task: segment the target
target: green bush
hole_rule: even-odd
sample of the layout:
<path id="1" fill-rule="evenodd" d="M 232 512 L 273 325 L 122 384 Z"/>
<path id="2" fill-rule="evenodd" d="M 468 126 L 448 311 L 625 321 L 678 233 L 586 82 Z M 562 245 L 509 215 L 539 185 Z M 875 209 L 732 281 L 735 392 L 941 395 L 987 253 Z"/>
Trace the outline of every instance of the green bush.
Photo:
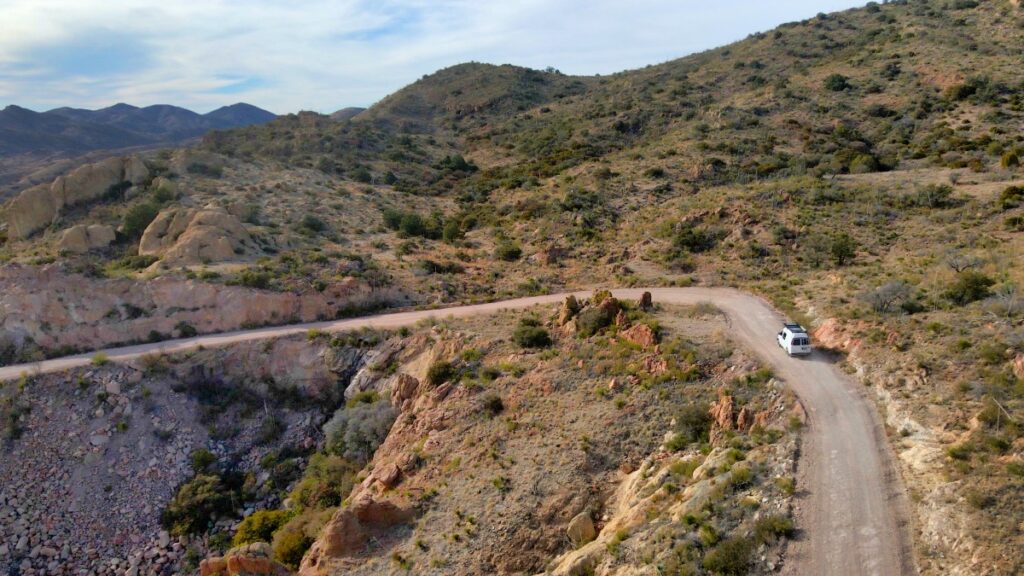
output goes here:
<path id="1" fill-rule="evenodd" d="M 135 239 L 140 238 L 145 230 L 149 225 L 155 219 L 159 212 L 159 207 L 155 204 L 146 202 L 146 203 L 137 204 L 128 209 L 123 218 L 122 227 L 122 233 L 130 239 Z"/>
<path id="2" fill-rule="evenodd" d="M 201 474 L 209 471 L 218 458 L 209 451 L 203 448 L 200 448 L 193 451 L 190 457 L 192 471 L 196 474 Z"/>
<path id="3" fill-rule="evenodd" d="M 676 432 L 684 438 L 687 443 L 698 442 L 706 442 L 709 437 L 712 421 L 709 409 L 706 405 L 698 404 L 693 404 L 687 406 L 680 410 L 676 416 Z"/>
<path id="4" fill-rule="evenodd" d="M 302 478 L 296 485 L 290 495 L 292 501 L 305 507 L 319 509 L 337 506 L 349 495 L 355 483 L 355 479 L 360 467 L 355 463 L 339 456 L 317 453 L 311 457 Z"/>
<path id="5" fill-rule="evenodd" d="M 453 377 L 455 373 L 453 365 L 449 362 L 445 361 L 437 361 L 431 365 L 428 369 L 426 377 L 426 382 L 432 386 L 437 386 L 447 381 Z"/>
<path id="6" fill-rule="evenodd" d="M 229 283 L 257 289 L 265 289 L 269 288 L 272 277 L 270 273 L 266 271 L 247 268 L 239 273 L 233 281 Z"/>
<path id="7" fill-rule="evenodd" d="M 795 527 L 793 521 L 788 517 L 781 515 L 773 515 L 760 518 L 755 524 L 754 529 L 754 536 L 757 542 L 764 544 L 773 542 L 780 537 L 791 538 L 795 533 Z"/>
<path id="8" fill-rule="evenodd" d="M 523 319 L 516 328 L 513 334 L 513 341 L 523 348 L 543 348 L 551 345 L 551 339 L 547 330 L 540 326 L 536 320 Z"/>
<path id="9" fill-rule="evenodd" d="M 1010 186 L 1001 192 L 997 202 L 1001 210 L 1007 210 L 1019 206 L 1024 200 L 1024 187 L 1016 186 Z"/>
<path id="10" fill-rule="evenodd" d="M 748 572 L 754 547 L 750 540 L 739 537 L 732 537 L 721 542 L 707 553 L 702 564 L 705 569 L 715 574 L 723 576 L 742 576 Z"/>
<path id="11" fill-rule="evenodd" d="M 313 538 L 306 534 L 302 526 L 293 526 L 289 523 L 275 533 L 273 538 L 272 549 L 276 559 L 291 569 L 297 569 L 305 554 L 314 542 Z"/>
<path id="12" fill-rule="evenodd" d="M 520 259 L 522 255 L 522 250 L 520 246 L 514 242 L 510 241 L 503 241 L 498 243 L 495 249 L 495 257 L 500 260 L 510 262 L 515 261 Z"/>
<path id="13" fill-rule="evenodd" d="M 1020 166 L 1020 157 L 1016 149 L 1011 151 L 1007 151 L 1001 158 L 1001 166 L 1004 168 L 1016 168 Z"/>
<path id="14" fill-rule="evenodd" d="M 294 512 L 286 510 L 260 510 L 250 515 L 241 522 L 232 540 L 232 547 L 241 546 L 257 542 L 271 542 L 274 533 L 294 516 Z"/>
<path id="15" fill-rule="evenodd" d="M 990 289 L 996 282 L 983 273 L 973 270 L 964 270 L 958 274 L 956 279 L 943 293 L 945 298 L 958 305 L 963 306 L 988 297 L 991 293 Z"/>
<path id="16" fill-rule="evenodd" d="M 232 493 L 217 475 L 200 474 L 181 486 L 161 515 L 161 521 L 164 528 L 175 535 L 199 534 L 205 531 L 216 518 L 232 512 Z"/>
<path id="17" fill-rule="evenodd" d="M 299 228 L 300 232 L 310 235 L 319 234 L 327 229 L 327 225 L 323 220 L 316 216 L 311 214 L 306 214 L 299 223 Z"/>
<path id="18" fill-rule="evenodd" d="M 849 80 L 847 77 L 840 74 L 832 74 L 825 79 L 823 84 L 826 89 L 835 92 L 839 92 L 844 91 L 851 87 Z"/>

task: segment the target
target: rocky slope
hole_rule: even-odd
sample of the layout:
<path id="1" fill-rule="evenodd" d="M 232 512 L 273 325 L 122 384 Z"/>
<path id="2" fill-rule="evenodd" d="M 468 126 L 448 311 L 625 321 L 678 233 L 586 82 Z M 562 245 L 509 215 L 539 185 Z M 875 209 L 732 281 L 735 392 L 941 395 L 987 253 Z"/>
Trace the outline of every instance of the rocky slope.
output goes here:
<path id="1" fill-rule="evenodd" d="M 60 351 L 87 350 L 99 345 L 148 341 L 271 324 L 332 318 L 359 310 L 403 302 L 402 294 L 388 290 L 377 290 L 352 278 L 326 286 L 323 290 L 291 293 L 262 291 L 241 287 L 219 288 L 203 282 L 167 277 L 150 282 L 96 279 L 68 273 L 56 265 L 43 268 L 8 266 L 0 269 L 0 286 L 4 295 L 0 305 L 0 359 L 7 363 Z"/>
<path id="2" fill-rule="evenodd" d="M 514 325 L 539 328 L 522 313 L 422 327 L 408 334 L 317 334 L 146 360 L 135 367 L 100 366 L 6 384 L 0 391 L 7 457 L 0 464 L 0 566 L 27 574 L 64 573 L 82 568 L 100 574 L 181 573 L 199 569 L 203 572 L 285 574 L 283 564 L 299 565 L 287 536 L 305 533 L 304 573 L 318 574 L 342 568 L 353 573 L 495 573 L 568 572 L 559 566 L 582 563 L 604 574 L 646 573 L 656 566 L 715 566 L 733 548 L 756 573 L 769 572 L 782 561 L 782 539 L 793 531 L 788 513 L 796 445 L 791 396 L 723 338 L 721 317 L 672 309 L 673 324 L 650 341 L 627 339 L 626 323 L 642 326 L 656 318 L 633 309 L 620 316 L 623 337 L 608 333 L 578 340 L 569 322 L 563 335 L 554 310 L 542 312 L 554 346 L 528 349 L 510 341 Z M 340 444 L 330 423 L 321 436 L 320 423 L 378 409 L 393 410 L 394 419 L 359 467 L 342 466 L 354 444 Z M 188 487 L 212 477 L 239 499 L 185 531 L 171 520 Z M 278 510 L 290 521 L 265 533 L 254 527 Z M 666 528 L 675 533 L 676 547 L 662 546 Z M 188 510 L 206 510 L 201 491 Z"/>

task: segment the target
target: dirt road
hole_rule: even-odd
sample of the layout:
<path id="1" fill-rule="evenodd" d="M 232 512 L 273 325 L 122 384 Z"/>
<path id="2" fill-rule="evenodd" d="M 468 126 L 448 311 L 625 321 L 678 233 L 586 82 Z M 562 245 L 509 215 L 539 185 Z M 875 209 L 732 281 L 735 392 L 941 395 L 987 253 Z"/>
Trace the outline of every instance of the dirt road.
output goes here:
<path id="1" fill-rule="evenodd" d="M 915 573 L 906 528 L 906 505 L 899 479 L 894 471 L 878 416 L 858 385 L 819 353 L 805 359 L 791 359 L 775 344 L 775 335 L 783 320 L 766 302 L 737 290 L 713 288 L 638 288 L 612 291 L 622 299 L 638 299 L 644 290 L 652 292 L 655 302 L 674 304 L 713 303 L 728 315 L 736 339 L 756 352 L 797 393 L 809 416 L 799 467 L 797 521 L 801 534 L 788 548 L 785 574 L 817 576 L 838 575 L 870 575 L 887 576 Z M 437 310 L 404 312 L 370 317 L 249 330 L 104 350 L 110 361 L 128 361 L 146 354 L 172 352 L 306 332 L 311 329 L 342 331 L 366 327 L 397 328 L 431 317 L 460 317 L 562 301 L 567 293 Z M 30 364 L 0 368 L 0 379 L 14 379 L 25 373 L 52 372 L 90 364 L 91 353 Z"/>

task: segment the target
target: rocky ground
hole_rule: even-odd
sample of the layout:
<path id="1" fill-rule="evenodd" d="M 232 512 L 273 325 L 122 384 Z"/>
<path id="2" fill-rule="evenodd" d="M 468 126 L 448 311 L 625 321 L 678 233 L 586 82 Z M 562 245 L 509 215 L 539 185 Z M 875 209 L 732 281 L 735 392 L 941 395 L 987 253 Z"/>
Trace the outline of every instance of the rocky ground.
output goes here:
<path id="1" fill-rule="evenodd" d="M 257 481 L 265 480 L 268 473 L 259 469 L 259 458 L 281 444 L 301 444 L 319 426 L 320 410 L 310 406 L 301 411 L 275 407 L 272 412 L 284 425 L 279 437 L 268 440 L 260 437 L 261 413 L 243 416 L 235 405 L 210 421 L 192 390 L 182 385 L 195 378 L 194 373 L 181 377 L 172 372 L 154 373 L 127 367 L 104 366 L 72 373 L 23 379 L 0 388 L 0 404 L 5 410 L 5 438 L 0 461 L 0 572 L 15 574 L 168 574 L 192 572 L 209 549 L 205 539 L 173 538 L 161 527 L 161 512 L 180 484 L 193 475 L 191 456 L 196 449 L 207 449 L 221 461 L 232 461 L 242 471 L 255 471 Z M 239 517 L 278 503 L 277 495 L 264 491 L 237 511 Z M 228 531 L 238 522 L 228 519 L 221 528 Z"/>

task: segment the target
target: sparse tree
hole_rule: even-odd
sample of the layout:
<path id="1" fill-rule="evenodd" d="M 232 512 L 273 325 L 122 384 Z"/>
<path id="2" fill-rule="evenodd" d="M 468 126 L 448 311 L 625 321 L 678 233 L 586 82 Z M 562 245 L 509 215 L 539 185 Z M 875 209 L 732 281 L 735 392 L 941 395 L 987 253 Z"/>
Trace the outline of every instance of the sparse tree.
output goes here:
<path id="1" fill-rule="evenodd" d="M 863 295 L 862 299 L 869 304 L 876 313 L 883 314 L 889 313 L 909 300 L 912 296 L 912 288 L 909 284 L 899 281 L 887 283 Z"/>
<path id="2" fill-rule="evenodd" d="M 981 265 L 982 261 L 979 257 L 963 253 L 963 252 L 954 249 L 948 251 L 946 255 L 946 262 L 948 266 L 958 274 L 968 269 L 975 268 Z"/>

